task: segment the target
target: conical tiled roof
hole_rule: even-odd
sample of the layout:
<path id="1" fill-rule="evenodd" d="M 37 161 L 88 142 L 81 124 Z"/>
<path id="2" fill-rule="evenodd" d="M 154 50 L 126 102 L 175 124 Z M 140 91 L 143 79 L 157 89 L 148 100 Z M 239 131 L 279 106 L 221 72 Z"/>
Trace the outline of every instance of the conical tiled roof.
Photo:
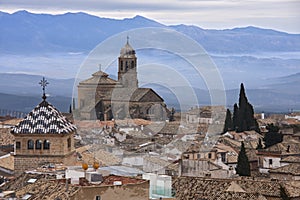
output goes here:
<path id="1" fill-rule="evenodd" d="M 11 133 L 16 134 L 66 134 L 72 132 L 76 130 L 76 127 L 69 121 L 52 105 L 45 100 L 43 100 L 40 104 L 31 111 L 19 124 L 12 129 Z"/>

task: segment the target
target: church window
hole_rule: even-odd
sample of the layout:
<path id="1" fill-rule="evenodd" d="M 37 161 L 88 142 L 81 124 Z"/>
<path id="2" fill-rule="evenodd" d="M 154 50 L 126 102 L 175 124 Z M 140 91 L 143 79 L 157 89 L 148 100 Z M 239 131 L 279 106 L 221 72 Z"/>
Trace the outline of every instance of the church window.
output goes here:
<path id="1" fill-rule="evenodd" d="M 16 149 L 20 149 L 21 147 L 21 142 L 16 142 Z"/>
<path id="2" fill-rule="evenodd" d="M 120 71 L 123 71 L 123 61 L 121 61 L 120 64 Z"/>
<path id="3" fill-rule="evenodd" d="M 68 138 L 67 140 L 67 144 L 68 148 L 71 148 L 71 138 Z"/>
<path id="4" fill-rule="evenodd" d="M 208 153 L 208 158 L 211 159 L 212 157 L 211 153 Z"/>
<path id="5" fill-rule="evenodd" d="M 35 148 L 38 149 L 42 149 L 42 141 L 40 140 L 36 140 L 36 144 Z"/>
<path id="6" fill-rule="evenodd" d="M 133 70 L 134 66 L 134 61 L 131 61 L 131 67 Z"/>
<path id="7" fill-rule="evenodd" d="M 27 145 L 28 149 L 34 149 L 34 141 L 32 140 L 28 140 L 28 147 Z"/>
<path id="8" fill-rule="evenodd" d="M 49 140 L 45 140 L 44 143 L 44 148 L 42 149 L 50 149 L 50 141 Z"/>
<path id="9" fill-rule="evenodd" d="M 81 99 L 80 102 L 80 107 L 82 108 L 84 105 L 84 100 Z"/>
<path id="10" fill-rule="evenodd" d="M 224 164 L 226 161 L 226 153 L 221 153 L 221 160 Z"/>
<path id="11" fill-rule="evenodd" d="M 126 72 L 128 69 L 128 61 L 126 61 Z"/>

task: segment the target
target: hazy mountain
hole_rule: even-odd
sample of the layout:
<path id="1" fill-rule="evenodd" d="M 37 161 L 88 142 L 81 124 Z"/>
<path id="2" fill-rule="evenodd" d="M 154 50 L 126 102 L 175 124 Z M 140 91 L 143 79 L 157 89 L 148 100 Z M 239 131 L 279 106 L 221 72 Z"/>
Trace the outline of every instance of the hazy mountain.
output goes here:
<path id="1" fill-rule="evenodd" d="M 0 51 L 13 53 L 20 52 L 35 53 L 57 51 L 73 51 L 78 52 L 91 50 L 100 42 L 106 38 L 120 32 L 134 28 L 153 27 L 161 27 L 174 29 L 189 36 L 199 42 L 208 52 L 221 53 L 242 53 L 272 51 L 278 52 L 285 51 L 300 51 L 300 34 L 289 34 L 272 30 L 253 27 L 239 28 L 224 30 L 207 30 L 194 26 L 179 25 L 175 26 L 167 26 L 141 16 L 120 20 L 96 17 L 85 13 L 68 13 L 60 15 L 38 14 L 33 14 L 26 11 L 21 11 L 11 14 L 0 12 L 0 26 L 2 27 L 0 35 Z"/>
<path id="2" fill-rule="evenodd" d="M 113 19 L 101 18 L 83 13 L 68 13 L 60 15 L 38 14 L 33 14 L 26 11 L 20 11 L 12 14 L 1 13 L 0 18 L 0 26 L 2 27 L 0 35 L 0 51 L 12 53 L 35 53 L 59 51 L 64 52 L 72 51 L 79 52 L 92 50 L 95 46 L 106 38 L 120 32 L 134 28 L 151 27 L 163 27 L 163 25 L 151 20 L 145 18 L 141 16 L 137 16 L 131 19 L 117 20 Z"/>
<path id="3" fill-rule="evenodd" d="M 195 26 L 179 25 L 167 26 L 141 16 L 120 20 L 96 17 L 85 13 L 68 13 L 59 15 L 39 14 L 33 14 L 26 11 L 20 11 L 12 14 L 0 12 L 0 94 L 1 100 L 0 108 L 9 108 L 22 109 L 23 104 L 25 111 L 31 109 L 40 101 L 41 89 L 38 84 L 42 76 L 25 74 L 44 74 L 50 83 L 47 91 L 55 103 L 65 111 L 68 109 L 76 73 L 88 52 L 105 39 L 117 33 L 135 28 L 152 27 L 160 27 L 173 29 L 185 34 L 198 42 L 210 54 L 220 73 L 225 84 L 228 106 L 232 106 L 238 99 L 238 88 L 241 82 L 245 83 L 246 88 L 249 99 L 256 109 L 267 111 L 286 111 L 291 108 L 300 108 L 300 34 L 290 34 L 267 29 L 253 27 L 237 28 L 225 30 L 208 30 Z M 160 56 L 154 52 L 147 55 L 138 52 L 139 65 L 156 62 L 170 66 L 195 83 L 202 82 L 195 79 L 188 67 L 174 59 L 174 55 L 164 55 Z M 157 91 L 165 100 L 169 106 L 179 106 L 175 95 L 165 88 L 158 86 Z M 193 84 L 200 104 L 210 104 L 210 94 L 198 84 Z M 157 79 L 164 78 L 165 74 L 157 74 Z M 28 103 L 22 104 L 21 99 Z M 112 77 L 116 76 L 115 72 Z"/>
<path id="4" fill-rule="evenodd" d="M 42 100 L 41 96 L 35 95 L 29 96 L 25 96 L 9 94 L 0 93 L 0 112 L 3 116 L 4 115 L 8 112 L 14 112 L 16 111 L 25 113 L 25 114 L 29 112 L 39 104 Z M 54 96 L 56 97 L 48 97 L 47 100 L 49 102 L 57 108 L 62 112 L 68 112 L 71 104 L 71 99 L 72 98 L 68 97 Z"/>
<path id="5" fill-rule="evenodd" d="M 251 26 L 243 28 L 238 28 L 223 30 L 205 30 L 195 26 L 177 25 L 179 26 L 171 26 L 172 28 L 189 36 L 198 42 L 203 46 L 205 50 L 209 52 L 220 53 L 236 53 L 240 54 L 244 53 L 267 52 L 295 51 L 300 51 L 300 34 L 289 34 L 268 29 L 263 29 Z"/>
<path id="6" fill-rule="evenodd" d="M 296 94 L 300 94 L 300 73 L 296 73 L 288 76 L 286 76 L 270 79 L 267 82 L 265 88 L 271 89 L 274 91 L 276 91 L 281 94 L 285 94 L 288 96 L 290 96 Z M 298 99 L 298 102 L 300 102 L 300 96 Z"/>
<path id="7" fill-rule="evenodd" d="M 0 92 L 2 93 L 20 95 L 25 96 L 38 95 L 42 96 L 42 90 L 39 84 L 38 84 L 42 78 L 42 76 L 36 75 L 20 74 L 0 73 Z M 48 87 L 46 88 L 47 94 L 55 96 L 60 96 L 71 97 L 73 89 L 74 79 L 56 79 L 46 77 L 49 83 Z"/>
<path id="8" fill-rule="evenodd" d="M 268 80 L 274 84 L 266 85 L 264 89 L 246 89 L 247 96 L 250 102 L 253 104 L 256 111 L 275 112 L 286 112 L 292 108 L 300 108 L 300 92 L 299 88 L 300 72 L 294 75 Z M 38 84 L 42 76 L 19 74 L 5 74 L 1 73 L 0 76 L 0 109 L 14 110 L 23 112 L 27 112 L 34 108 L 41 100 L 42 91 Z M 72 91 L 74 80 L 70 79 L 56 79 L 46 78 L 50 83 L 46 90 L 49 95 L 48 99 L 53 105 L 65 112 L 67 112 L 71 103 Z M 180 87 L 175 90 L 181 94 L 175 94 L 168 88 L 154 84 L 146 86 L 153 88 L 158 94 L 162 96 L 169 107 L 174 107 L 178 110 L 180 109 L 178 96 L 184 96 L 186 91 L 189 91 L 184 87 Z M 199 105 L 210 105 L 210 92 L 206 90 L 197 88 L 192 88 L 197 97 Z M 226 90 L 226 104 L 230 109 L 233 105 L 233 104 L 238 102 L 239 89 L 235 89 L 233 90 Z M 190 100 L 185 98 L 184 102 L 180 102 L 182 105 L 181 109 L 185 110 L 196 105 Z M 294 87 L 298 89 L 290 89 Z"/>

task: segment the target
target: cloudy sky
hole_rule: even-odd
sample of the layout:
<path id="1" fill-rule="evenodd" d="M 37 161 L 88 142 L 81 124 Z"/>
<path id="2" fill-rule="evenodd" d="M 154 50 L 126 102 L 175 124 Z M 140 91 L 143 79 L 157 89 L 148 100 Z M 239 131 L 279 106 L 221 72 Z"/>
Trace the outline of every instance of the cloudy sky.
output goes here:
<path id="1" fill-rule="evenodd" d="M 6 12 L 14 12 L 18 10 L 27 10 L 31 12 L 42 13 L 53 13 L 51 14 L 70 12 L 76 12 L 81 11 L 102 17 L 117 18 L 129 18 L 137 15 L 141 15 L 155 20 L 168 25 L 173 24 L 186 24 L 199 26 L 203 28 L 216 29 L 222 29 L 252 25 L 265 28 L 270 28 L 291 33 L 300 33 L 300 0 L 0 0 L 0 10 Z"/>

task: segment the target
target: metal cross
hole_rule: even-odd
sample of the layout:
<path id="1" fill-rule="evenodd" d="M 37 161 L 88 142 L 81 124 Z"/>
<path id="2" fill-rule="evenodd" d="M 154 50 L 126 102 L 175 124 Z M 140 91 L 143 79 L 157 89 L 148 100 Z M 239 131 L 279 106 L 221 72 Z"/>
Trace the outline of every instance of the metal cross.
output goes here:
<path id="1" fill-rule="evenodd" d="M 45 87 L 49 84 L 47 80 L 46 80 L 44 76 L 43 78 L 39 83 L 42 87 L 43 93 L 43 97 L 42 97 L 45 101 L 46 97 L 45 92 Z"/>

